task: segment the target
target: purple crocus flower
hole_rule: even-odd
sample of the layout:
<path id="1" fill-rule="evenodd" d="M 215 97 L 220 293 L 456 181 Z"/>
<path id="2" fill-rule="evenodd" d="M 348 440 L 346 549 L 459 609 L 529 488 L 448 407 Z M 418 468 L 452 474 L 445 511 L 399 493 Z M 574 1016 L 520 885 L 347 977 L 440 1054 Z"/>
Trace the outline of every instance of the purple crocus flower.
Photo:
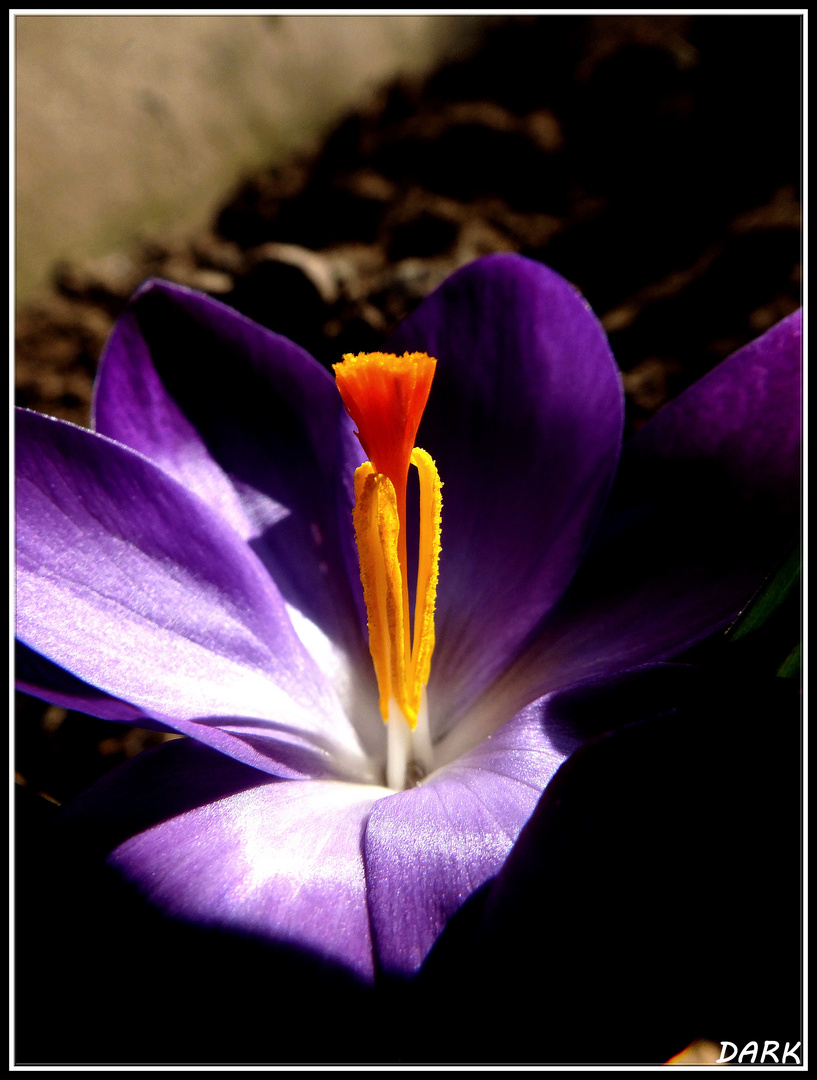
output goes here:
<path id="1" fill-rule="evenodd" d="M 119 321 L 104 354 L 96 388 L 92 432 L 23 410 L 17 416 L 18 623 L 20 687 L 53 703 L 101 717 L 190 735 L 162 745 L 117 769 L 62 813 L 73 828 L 108 831 L 107 863 L 166 917 L 297 946 L 371 981 L 378 972 L 409 976 L 420 967 L 452 914 L 501 867 L 550 779 L 584 737 L 569 717 L 576 697 L 672 657 L 733 620 L 796 528 L 799 495 L 801 318 L 795 313 L 739 351 L 658 413 L 622 450 L 622 386 L 605 335 L 586 303 L 557 273 L 521 257 L 498 254 L 458 270 L 398 328 L 388 348 L 436 356 L 437 372 L 417 442 L 434 457 L 445 486 L 434 658 L 427 692 L 434 768 L 420 784 L 398 792 L 384 786 L 386 734 L 378 710 L 352 526 L 353 472 L 364 456 L 330 375 L 299 347 L 201 294 L 162 282 L 146 283 Z M 628 718 L 603 715 L 600 730 Z"/>

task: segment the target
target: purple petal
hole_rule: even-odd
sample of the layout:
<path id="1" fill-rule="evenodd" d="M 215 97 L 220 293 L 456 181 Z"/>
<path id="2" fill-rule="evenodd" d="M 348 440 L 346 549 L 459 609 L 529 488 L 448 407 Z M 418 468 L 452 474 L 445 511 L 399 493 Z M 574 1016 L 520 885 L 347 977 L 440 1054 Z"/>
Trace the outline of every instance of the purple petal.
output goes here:
<path id="1" fill-rule="evenodd" d="M 148 460 L 119 444 L 62 422 L 20 410 L 17 423 L 18 637 L 28 646 L 82 680 L 182 731 L 191 722 L 224 729 L 217 738 L 228 744 L 253 745 L 252 764 L 260 764 L 258 746 L 279 733 L 284 740 L 334 753 L 340 769 L 361 763 L 358 741 L 332 690 L 295 635 L 280 595 L 251 551 L 215 513 Z"/>
<path id="2" fill-rule="evenodd" d="M 286 600 L 354 656 L 365 655 L 365 627 L 351 520 L 353 470 L 363 456 L 330 375 L 296 344 L 261 327 L 218 302 L 184 288 L 153 281 L 140 290 L 116 326 L 105 351 L 95 391 L 94 414 L 96 430 L 140 451 L 209 503 L 249 543 L 269 571 Z"/>
<path id="3" fill-rule="evenodd" d="M 563 761 L 590 737 L 646 718 L 668 714 L 696 677 L 692 669 L 679 665 L 650 665 L 591 682 L 579 688 L 555 692 L 531 704 L 474 748 L 431 776 L 426 783 L 374 805 L 366 835 L 366 869 L 372 925 L 379 962 L 387 972 L 405 975 L 419 968 L 446 923 L 474 891 L 501 869 L 525 822 Z"/>
<path id="4" fill-rule="evenodd" d="M 799 312 L 783 320 L 755 342 L 743 348 L 658 413 L 627 446 L 611 504 L 591 553 L 559 606 L 544 623 L 529 651 L 495 690 L 512 705 L 551 689 L 623 667 L 670 657 L 731 622 L 797 536 L 799 514 L 801 421 L 801 316 Z"/>
<path id="5" fill-rule="evenodd" d="M 372 803 L 384 794 L 384 789 L 330 781 L 287 782 L 268 777 L 187 740 L 170 743 L 143 754 L 115 770 L 64 810 L 61 829 L 103 849 L 108 865 L 166 917 L 199 927 L 226 930 L 270 943 L 288 944 L 342 965 L 365 979 L 372 979 L 373 965 L 362 854 L 362 835 Z"/>
<path id="6" fill-rule="evenodd" d="M 367 828 L 365 854 L 371 918 L 379 962 L 387 973 L 407 975 L 419 968 L 450 916 L 460 907 L 470 894 L 499 870 L 546 784 L 564 759 L 581 742 L 559 722 L 549 723 L 548 700 L 533 703 L 472 751 L 435 773 L 426 783 L 375 803 Z"/>
<path id="7" fill-rule="evenodd" d="M 657 414 L 629 443 L 621 465 L 624 482 L 632 485 L 631 471 L 638 482 L 657 465 L 700 471 L 714 464 L 733 497 L 748 502 L 760 501 L 765 508 L 789 515 L 799 500 L 801 440 L 802 313 L 798 310 L 738 351 Z"/>
<path id="8" fill-rule="evenodd" d="M 443 483 L 442 550 L 437 607 L 437 644 L 429 687 L 429 699 L 438 733 L 451 726 L 469 703 L 506 667 L 530 632 L 564 592 L 593 533 L 616 467 L 622 430 L 622 395 L 619 376 L 603 331 L 584 300 L 572 286 L 548 268 L 517 256 L 500 255 L 482 259 L 456 272 L 399 327 L 390 345 L 396 350 L 424 350 L 437 357 L 439 365 L 417 442 L 435 458 Z"/>
<path id="9" fill-rule="evenodd" d="M 675 701 L 676 713 L 632 724 L 577 751 L 549 786 L 498 876 L 460 924 L 449 926 L 436 953 L 440 1000 L 430 999 L 429 1008 L 455 999 L 470 1016 L 493 994 L 492 1021 L 476 1033 L 475 1060 L 491 1060 L 507 1046 L 509 1025 L 520 1031 L 519 1060 L 575 1061 L 579 1039 L 583 1062 L 660 1062 L 704 1031 L 747 1031 L 767 1024 L 800 1038 L 801 946 L 801 724 L 797 688 L 778 678 L 755 683 L 747 673 L 722 681 L 694 670 Z M 699 957 L 721 957 L 702 975 Z M 660 1054 L 656 1044 L 667 1037 L 680 1040 Z M 747 874 L 746 868 L 763 866 L 768 872 Z M 541 973 L 531 994 L 531 972 Z M 588 1027 L 577 1034 L 577 1016 Z"/>
<path id="10" fill-rule="evenodd" d="M 19 690 L 64 708 L 75 710 L 104 719 L 161 730 L 170 730 L 165 725 L 147 717 L 136 707 L 104 693 L 97 688 L 88 684 L 29 648 L 20 641 L 15 641 L 15 685 Z"/>
<path id="11" fill-rule="evenodd" d="M 195 720 L 177 718 L 163 721 L 82 681 L 20 642 L 16 641 L 15 686 L 20 690 L 64 708 L 77 710 L 108 720 L 122 722 L 151 730 L 182 733 L 256 769 L 287 779 L 303 779 L 336 776 L 340 770 L 336 755 L 310 737 L 280 722 L 254 721 L 247 718 L 217 715 Z"/>

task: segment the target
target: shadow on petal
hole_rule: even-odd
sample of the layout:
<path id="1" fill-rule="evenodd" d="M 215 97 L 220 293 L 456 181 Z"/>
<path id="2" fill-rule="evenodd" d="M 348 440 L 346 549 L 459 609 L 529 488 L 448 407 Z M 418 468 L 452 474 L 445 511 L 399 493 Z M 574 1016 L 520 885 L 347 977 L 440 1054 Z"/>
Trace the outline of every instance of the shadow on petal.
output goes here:
<path id="1" fill-rule="evenodd" d="M 480 1061 L 660 1064 L 698 1038 L 744 1043 L 767 1038 L 795 1044 L 802 1036 L 800 832 L 800 706 L 798 693 L 782 680 L 759 682 L 700 678 L 680 695 L 675 715 L 645 720 L 589 743 L 563 766 L 544 794 L 499 874 L 479 891 L 450 922 L 425 966 L 421 992 L 430 1009 L 457 999 L 466 1015 L 475 1015 L 491 1000 L 491 1019 L 448 1048 L 454 1059 L 467 1052 Z"/>
<path id="2" fill-rule="evenodd" d="M 365 913 L 356 902 L 357 878 L 337 870 L 334 859 L 324 862 L 338 904 L 294 901 L 296 918 L 276 932 L 278 912 L 273 908 L 266 926 L 268 872 L 253 895 L 241 861 L 222 867 L 212 857 L 232 852 L 223 835 L 235 827 L 229 808 L 248 793 L 287 789 L 296 800 L 323 785 L 280 781 L 188 740 L 168 744 L 133 759 L 56 815 L 57 821 L 42 822 L 39 805 L 20 817 L 17 911 L 24 952 L 18 952 L 17 1060 L 35 1063 L 270 1063 L 366 1060 L 383 1025 L 360 1023 L 370 1013 L 373 990 L 357 954 L 372 960 Z M 231 907 L 235 875 L 250 889 L 247 918 L 218 922 L 221 891 Z M 197 826 L 203 834 L 212 818 L 215 833 L 199 843 L 211 880 L 196 873 L 192 887 L 186 879 Z M 346 832 L 352 837 L 343 864 L 360 863 L 360 829 L 353 809 Z M 190 895 L 201 892 L 209 906 L 183 908 Z M 347 956 L 331 955 L 334 938 L 347 943 Z M 174 829 L 187 831 L 186 844 L 173 845 Z M 240 840 L 254 823 L 238 818 Z M 335 785 L 343 799 L 349 785 Z"/>
<path id="3" fill-rule="evenodd" d="M 171 742 L 137 756 L 105 775 L 90 789 L 62 808 L 56 827 L 72 845 L 84 844 L 88 853 L 105 855 L 130 838 L 162 822 L 258 786 L 281 782 L 277 778 L 249 766 L 194 740 L 185 739 Z M 84 833 L 84 827 L 91 820 L 94 824 L 94 829 Z M 100 805 L 106 809 L 103 816 L 99 811 Z M 92 838 L 80 841 L 82 835 Z"/>
<path id="4" fill-rule="evenodd" d="M 345 968 L 303 947 L 269 942 L 262 937 L 194 926 L 158 915 L 109 868 L 97 865 L 93 870 L 71 859 L 54 866 L 51 876 L 35 891 L 30 876 L 18 895 L 19 932 L 28 945 L 21 956 L 18 952 L 16 1058 L 22 1064 L 274 1064 L 368 1060 L 373 1031 L 360 1019 L 371 1015 L 373 990 Z"/>

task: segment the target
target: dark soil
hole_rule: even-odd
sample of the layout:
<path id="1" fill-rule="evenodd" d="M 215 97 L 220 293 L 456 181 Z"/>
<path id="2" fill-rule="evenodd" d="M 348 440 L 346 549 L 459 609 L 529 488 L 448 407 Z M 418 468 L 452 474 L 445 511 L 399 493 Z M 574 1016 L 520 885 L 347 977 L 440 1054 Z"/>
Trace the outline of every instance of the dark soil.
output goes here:
<path id="1" fill-rule="evenodd" d="M 795 16 L 698 16 L 530 16 L 500 19 L 477 56 L 441 69 L 423 83 L 397 83 L 338 126 L 317 155 L 258 173 L 228 195 L 209 229 L 182 242 L 157 241 L 95 260 L 73 261 L 56 268 L 51 292 L 17 312 L 17 400 L 20 405 L 87 425 L 95 365 L 114 320 L 140 282 L 153 275 L 201 289 L 304 345 L 327 366 L 346 353 L 377 349 L 390 328 L 458 266 L 488 252 L 515 251 L 546 263 L 577 284 L 602 320 L 623 373 L 630 434 L 677 392 L 800 304 L 801 20 Z M 21 794 L 42 812 L 36 792 L 60 802 L 83 789 L 98 775 L 160 737 L 69 712 L 20 695 L 16 746 Z"/>

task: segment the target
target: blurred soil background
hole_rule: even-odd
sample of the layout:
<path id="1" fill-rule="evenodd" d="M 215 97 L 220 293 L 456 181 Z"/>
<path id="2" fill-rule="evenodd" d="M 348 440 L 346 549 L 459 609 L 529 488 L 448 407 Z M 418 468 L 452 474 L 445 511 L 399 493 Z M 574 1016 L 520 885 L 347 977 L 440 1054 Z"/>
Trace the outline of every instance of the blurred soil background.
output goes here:
<path id="1" fill-rule="evenodd" d="M 224 187 L 206 219 L 180 229 L 149 229 L 105 251 L 67 255 L 51 268 L 49 282 L 21 292 L 16 321 L 18 405 L 87 425 L 94 371 L 113 322 L 140 283 L 153 275 L 200 289 L 303 345 L 328 366 L 344 353 L 377 349 L 390 328 L 455 269 L 488 252 L 513 251 L 546 263 L 576 284 L 599 315 L 621 368 L 627 397 L 627 433 L 632 434 L 671 397 L 799 306 L 801 289 L 801 18 L 795 15 L 519 16 L 461 21 L 468 47 L 441 21 L 449 44 L 390 82 L 338 117 L 334 127 L 306 149 L 281 150 Z M 101 773 L 163 737 L 74 714 L 19 694 L 16 735 L 18 780 L 28 796 L 60 802 L 81 791 Z M 40 175 L 34 181 L 60 190 L 60 177 Z"/>

